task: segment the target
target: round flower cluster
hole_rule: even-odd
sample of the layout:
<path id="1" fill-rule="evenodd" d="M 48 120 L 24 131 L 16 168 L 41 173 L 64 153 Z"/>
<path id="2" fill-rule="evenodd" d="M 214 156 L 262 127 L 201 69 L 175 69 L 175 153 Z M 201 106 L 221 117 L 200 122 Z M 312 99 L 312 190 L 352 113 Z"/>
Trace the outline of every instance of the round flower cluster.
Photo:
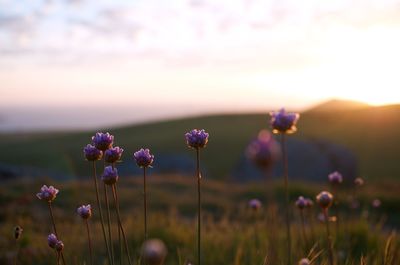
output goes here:
<path id="1" fill-rule="evenodd" d="M 326 209 L 330 207 L 332 205 L 333 201 L 333 195 L 330 193 L 326 191 L 322 191 L 322 192 L 318 194 L 316 198 L 317 202 L 320 206 L 321 208 Z"/>
<path id="2" fill-rule="evenodd" d="M 248 204 L 250 208 L 251 209 L 255 211 L 258 211 L 262 206 L 262 204 L 260 200 L 256 199 L 251 199 L 253 200 L 250 200 Z"/>
<path id="3" fill-rule="evenodd" d="M 91 206 L 89 203 L 87 206 L 83 205 L 79 207 L 78 206 L 77 212 L 80 217 L 84 219 L 86 219 L 90 218 L 92 214 Z"/>
<path id="4" fill-rule="evenodd" d="M 52 186 L 43 185 L 41 188 L 40 192 L 35 195 L 41 200 L 44 200 L 49 202 L 53 201 L 56 197 L 56 196 L 58 193 L 60 191 Z"/>
<path id="5" fill-rule="evenodd" d="M 118 147 L 111 147 L 105 151 L 104 156 L 105 161 L 108 163 L 114 163 L 120 160 L 122 156 L 122 154 L 124 150 L 121 148 L 117 146 Z"/>
<path id="6" fill-rule="evenodd" d="M 251 142 L 248 146 L 246 150 L 246 154 L 249 159 L 255 163 L 258 167 L 263 168 L 270 168 L 273 164 L 275 162 L 280 158 L 280 148 L 278 144 L 267 130 L 262 130 L 258 135 L 258 137 Z"/>
<path id="7" fill-rule="evenodd" d="M 328 175 L 328 178 L 330 183 L 335 185 L 339 184 L 343 182 L 343 176 L 338 172 L 336 171 Z"/>
<path id="8" fill-rule="evenodd" d="M 64 245 L 62 241 L 57 239 L 56 235 L 54 234 L 50 234 L 47 239 L 49 247 L 50 247 L 57 250 L 59 252 L 60 252 L 64 249 Z"/>
<path id="9" fill-rule="evenodd" d="M 119 177 L 118 175 L 118 171 L 117 169 L 112 167 L 113 166 L 108 166 L 104 168 L 104 172 L 102 176 L 101 177 L 104 183 L 108 185 L 112 185 L 116 183 L 117 182 Z"/>
<path id="10" fill-rule="evenodd" d="M 199 130 L 198 129 L 194 129 L 185 134 L 186 142 L 189 147 L 194 149 L 203 148 L 207 145 L 208 141 L 209 134 L 203 129 Z"/>
<path id="11" fill-rule="evenodd" d="M 270 113 L 271 117 L 271 119 L 270 123 L 273 130 L 273 133 L 284 133 L 289 134 L 293 133 L 297 131 L 296 125 L 298 120 L 300 116 L 298 113 L 287 113 L 283 107 L 280 111 Z"/>
<path id="12" fill-rule="evenodd" d="M 141 148 L 141 149 L 136 152 L 135 152 L 133 156 L 138 166 L 143 168 L 150 167 L 151 167 L 152 164 L 154 160 L 154 155 L 151 154 L 149 149 L 145 149 Z"/>

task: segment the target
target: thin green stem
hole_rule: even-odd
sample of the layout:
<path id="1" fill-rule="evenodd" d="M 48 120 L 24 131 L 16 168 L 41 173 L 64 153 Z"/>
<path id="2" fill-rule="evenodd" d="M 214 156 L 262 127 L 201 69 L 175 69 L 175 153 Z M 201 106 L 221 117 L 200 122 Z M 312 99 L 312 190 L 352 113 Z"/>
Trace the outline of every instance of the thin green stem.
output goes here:
<path id="1" fill-rule="evenodd" d="M 90 234 L 90 230 L 89 226 L 88 219 L 85 219 L 86 226 L 88 239 L 89 250 L 90 256 L 90 264 L 93 265 L 93 255 L 91 238 Z"/>
<path id="2" fill-rule="evenodd" d="M 339 230 L 339 211 L 338 206 L 339 202 L 338 185 L 340 184 L 333 184 L 332 187 L 332 189 L 334 197 L 333 208 L 334 208 L 336 220 L 335 219 L 336 236 L 338 236 Z"/>
<path id="3" fill-rule="evenodd" d="M 57 263 L 57 265 L 60 265 L 60 252 L 56 251 Z"/>
<path id="4" fill-rule="evenodd" d="M 119 226 L 118 227 L 118 235 L 119 247 L 120 251 L 119 255 L 120 259 L 119 258 L 120 264 L 121 265 L 123 264 L 123 249 L 122 245 L 121 230 Z"/>
<path id="5" fill-rule="evenodd" d="M 98 184 L 97 180 L 96 167 L 95 162 L 94 160 L 92 164 L 93 168 L 93 178 L 95 187 L 97 204 L 98 206 L 101 224 L 103 235 L 106 246 L 108 256 L 109 264 L 112 264 L 111 254 L 106 234 L 105 228 L 103 215 L 102 208 L 99 196 Z"/>
<path id="6" fill-rule="evenodd" d="M 112 190 L 115 206 L 117 214 L 118 222 L 124 241 L 125 248 L 127 255 L 129 264 L 132 265 L 131 259 L 130 257 L 128 245 L 126 236 L 122 225 L 119 208 L 119 204 L 118 197 L 116 189 L 116 184 L 113 184 L 112 186 Z"/>
<path id="7" fill-rule="evenodd" d="M 51 204 L 51 202 L 48 202 L 48 205 L 51 218 L 53 229 L 56 236 L 58 239 L 58 235 L 56 227 L 55 222 L 54 216 Z"/>
<path id="8" fill-rule="evenodd" d="M 107 188 L 105 183 L 103 183 L 105 199 L 106 206 L 107 212 L 107 218 L 108 234 L 109 244 L 111 255 L 111 259 L 113 265 L 114 263 L 114 259 L 113 240 L 112 234 L 111 223 L 110 206 L 108 198 L 108 193 Z"/>
<path id="9" fill-rule="evenodd" d="M 17 238 L 15 241 L 16 245 L 16 253 L 14 259 L 14 265 L 17 265 L 18 256 L 20 247 L 19 246 Z"/>
<path id="10" fill-rule="evenodd" d="M 201 182 L 200 163 L 200 151 L 198 147 L 196 150 L 196 152 L 197 176 L 197 184 L 198 192 L 198 219 L 197 234 L 198 240 L 197 244 L 198 258 L 198 265 L 201 265 Z"/>
<path id="11" fill-rule="evenodd" d="M 120 265 L 122 265 L 123 261 L 123 250 L 121 238 L 121 230 L 119 224 L 118 226 L 118 241 L 120 253 L 119 254 L 119 261 Z M 112 166 L 113 171 L 115 168 L 115 162 L 111 164 Z M 119 203 L 118 205 L 115 207 L 119 207 Z M 118 223 L 118 220 L 117 221 Z"/>
<path id="12" fill-rule="evenodd" d="M 324 217 L 326 225 L 327 241 L 328 245 L 329 261 L 330 265 L 334 265 L 334 261 L 333 248 L 331 235 L 330 231 L 329 222 L 328 210 L 326 207 L 324 210 L 323 208 Z"/>
<path id="13" fill-rule="evenodd" d="M 287 156 L 286 143 L 285 134 L 283 133 L 280 135 L 282 136 L 281 141 L 283 159 L 284 167 L 284 179 L 285 201 L 285 219 L 286 223 L 287 243 L 287 263 L 288 265 L 292 265 L 291 258 L 291 243 L 290 222 L 289 201 L 289 195 L 288 164 L 288 160 Z"/>
<path id="14" fill-rule="evenodd" d="M 147 207 L 146 184 L 146 167 L 143 167 L 143 193 L 144 201 L 143 199 L 144 207 L 144 237 L 146 241 L 148 237 L 147 228 Z"/>
<path id="15" fill-rule="evenodd" d="M 305 227 L 305 221 L 304 210 L 302 209 L 300 209 L 301 220 L 302 228 L 302 232 L 304 244 L 304 245 L 306 249 L 307 243 L 307 239 Z"/>
<path id="16" fill-rule="evenodd" d="M 50 200 L 48 203 L 48 205 L 49 209 L 52 223 L 54 231 L 55 234 L 58 240 L 60 240 L 59 236 L 58 235 L 55 223 L 55 220 L 52 207 L 51 202 Z M 64 265 L 66 264 L 65 261 L 63 253 L 61 251 L 61 257 Z"/>

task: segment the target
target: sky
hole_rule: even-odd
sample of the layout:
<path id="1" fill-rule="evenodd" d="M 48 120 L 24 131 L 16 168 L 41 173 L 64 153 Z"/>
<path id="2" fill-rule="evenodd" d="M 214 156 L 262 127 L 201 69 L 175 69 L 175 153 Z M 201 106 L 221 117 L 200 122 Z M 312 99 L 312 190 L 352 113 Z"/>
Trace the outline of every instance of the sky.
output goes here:
<path id="1" fill-rule="evenodd" d="M 0 0 L 0 129 L 96 126 L 217 112 L 265 111 L 283 106 L 295 110 L 301 110 L 331 98 L 356 100 L 375 105 L 400 103 L 400 48 L 400 0 L 337 0 L 333 1 L 307 0 L 126 0 L 105 1 L 101 0 L 28 0 L 24 1 Z"/>

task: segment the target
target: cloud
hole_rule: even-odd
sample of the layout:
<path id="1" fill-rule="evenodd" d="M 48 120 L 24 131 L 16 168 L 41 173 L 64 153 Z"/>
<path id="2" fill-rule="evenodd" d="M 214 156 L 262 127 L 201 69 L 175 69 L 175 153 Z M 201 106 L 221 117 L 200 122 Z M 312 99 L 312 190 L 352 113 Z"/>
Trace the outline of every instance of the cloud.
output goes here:
<path id="1" fill-rule="evenodd" d="M 156 0 L 138 1 L 132 4 L 118 1 L 105 4 L 101 1 L 67 0 L 60 2 L 48 0 L 39 5 L 34 5 L 27 2 L 22 12 L 14 12 L 21 7 L 5 9 L 0 14 L 0 53 L 12 56 L 19 53 L 24 56 L 31 54 L 41 54 L 48 61 L 71 57 L 75 58 L 114 55 L 121 56 L 121 60 L 130 60 L 136 56 L 147 56 L 152 59 L 157 58 L 163 63 L 176 66 L 199 65 L 215 62 L 231 61 L 233 56 L 237 62 L 255 60 L 256 54 L 285 54 L 284 49 L 298 49 L 305 57 L 310 55 L 310 51 L 304 47 L 314 45 L 313 40 L 323 38 L 330 33 L 324 29 L 340 26 L 362 28 L 384 23 L 397 27 L 400 25 L 399 12 L 399 1 L 347 1 L 323 2 L 315 0 L 298 1 L 294 0 L 250 0 L 234 1 L 228 0 L 220 1 L 192 0 L 183 2 L 170 0 L 167 4 Z M 79 5 L 79 9 L 69 9 L 62 5 Z M 55 51 L 63 52 L 63 56 L 54 56 Z"/>

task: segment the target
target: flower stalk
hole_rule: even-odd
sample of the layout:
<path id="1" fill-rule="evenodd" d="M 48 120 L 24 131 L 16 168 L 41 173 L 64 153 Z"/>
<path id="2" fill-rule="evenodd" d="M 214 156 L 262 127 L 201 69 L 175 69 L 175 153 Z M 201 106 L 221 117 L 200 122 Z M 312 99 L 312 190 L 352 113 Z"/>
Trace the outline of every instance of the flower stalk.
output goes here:
<path id="1" fill-rule="evenodd" d="M 135 153 L 134 152 L 133 157 L 136 162 L 137 166 L 138 166 L 143 169 L 143 199 L 144 221 L 144 238 L 145 242 L 148 238 L 147 219 L 147 199 L 146 180 L 147 176 L 146 175 L 146 169 L 150 167 L 152 167 L 152 165 L 154 161 L 154 155 L 151 154 L 149 149 L 146 149 L 142 148 Z"/>
<path id="2" fill-rule="evenodd" d="M 48 205 L 51 218 L 53 229 L 56 236 L 58 239 L 58 235 L 56 227 L 55 220 L 52 207 L 51 201 L 48 201 Z M 66 265 L 65 259 L 62 251 L 63 250 L 59 251 L 58 252 L 58 262 L 59 264 L 59 259 L 61 255 L 61 257 L 62 261 L 64 265 Z"/>
<path id="3" fill-rule="evenodd" d="M 146 187 L 146 167 L 143 167 L 143 194 L 144 218 L 144 237 L 146 241 L 148 239 L 147 226 L 147 204 Z"/>
<path id="4" fill-rule="evenodd" d="M 123 227 L 120 215 L 119 206 L 119 202 L 117 193 L 116 188 L 116 184 L 112 184 L 112 192 L 114 200 L 117 216 L 119 228 L 122 234 L 122 235 L 124 242 L 125 249 L 128 259 L 129 265 L 132 265 L 131 258 L 129 252 L 129 250 L 126 235 L 124 230 Z M 122 261 L 122 256 L 121 259 Z"/>
<path id="5" fill-rule="evenodd" d="M 284 181 L 285 203 L 285 222 L 286 226 L 287 244 L 287 264 L 290 265 L 292 264 L 291 259 L 292 254 L 291 249 L 291 239 L 290 222 L 289 201 L 289 193 L 288 166 L 288 162 L 286 146 L 286 139 L 285 134 L 282 133 L 281 136 L 282 153 L 283 157 L 284 169 Z"/>
<path id="6" fill-rule="evenodd" d="M 198 227 L 197 234 L 197 242 L 198 260 L 198 264 L 201 264 L 201 182 L 200 163 L 200 153 L 199 148 L 196 148 L 196 169 L 197 181 L 198 201 L 198 224 L 197 229 Z"/>
<path id="7" fill-rule="evenodd" d="M 206 147 L 208 140 L 209 135 L 204 129 L 198 130 L 199 129 L 194 129 L 189 132 L 185 134 L 186 142 L 188 147 L 196 150 L 196 174 L 197 182 L 198 204 L 198 209 L 197 232 L 197 255 L 198 265 L 201 265 L 201 183 L 200 160 L 200 148 Z"/>
<path id="8" fill-rule="evenodd" d="M 92 242 L 91 240 L 90 231 L 90 230 L 88 221 L 87 219 L 85 220 L 87 233 L 88 239 L 89 252 L 90 256 L 90 264 L 93 265 L 94 265 L 93 260 Z"/>
<path id="9" fill-rule="evenodd" d="M 107 238 L 104 221 L 102 208 L 99 196 L 99 192 L 97 178 L 95 161 L 92 162 L 93 170 L 93 177 L 96 194 L 96 199 L 100 217 L 101 224 L 104 240 L 106 247 L 109 263 L 112 264 L 111 252 L 110 251 L 109 244 Z"/>

